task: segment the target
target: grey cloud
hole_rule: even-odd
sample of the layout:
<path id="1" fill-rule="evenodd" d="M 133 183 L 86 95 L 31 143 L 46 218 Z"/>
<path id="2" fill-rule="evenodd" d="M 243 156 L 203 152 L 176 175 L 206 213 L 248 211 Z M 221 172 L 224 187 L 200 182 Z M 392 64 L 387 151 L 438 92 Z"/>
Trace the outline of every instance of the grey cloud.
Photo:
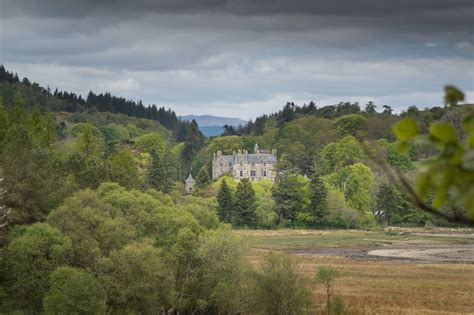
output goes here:
<path id="1" fill-rule="evenodd" d="M 216 0 L 202 1 L 169 0 L 165 1 L 143 0 L 132 1 L 52 0 L 0 0 L 1 17 L 0 62 L 42 84 L 84 93 L 91 89 L 98 92 L 108 90 L 122 96 L 174 107 L 180 114 L 214 112 L 226 105 L 225 113 L 237 112 L 238 104 L 249 111 L 247 118 L 270 108 L 279 108 L 285 100 L 320 100 L 327 102 L 338 100 L 372 99 L 391 103 L 396 107 L 410 106 L 406 101 L 413 97 L 413 103 L 425 106 L 436 101 L 444 84 L 452 83 L 469 90 L 474 90 L 473 58 L 474 36 L 472 0 L 405 0 L 395 1 L 373 0 L 351 1 Z"/>

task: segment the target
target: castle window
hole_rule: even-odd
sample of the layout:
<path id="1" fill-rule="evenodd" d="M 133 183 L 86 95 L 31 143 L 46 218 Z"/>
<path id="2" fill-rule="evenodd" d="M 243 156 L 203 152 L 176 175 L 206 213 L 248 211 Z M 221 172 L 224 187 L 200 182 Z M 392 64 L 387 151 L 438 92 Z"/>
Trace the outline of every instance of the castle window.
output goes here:
<path id="1" fill-rule="evenodd" d="M 243 171 L 240 171 L 240 177 L 243 177 Z"/>
<path id="2" fill-rule="evenodd" d="M 264 170 L 263 173 L 263 177 L 266 177 L 267 175 L 267 171 Z"/>
<path id="3" fill-rule="evenodd" d="M 265 168 L 267 163 L 265 162 L 264 162 L 263 165 Z"/>
<path id="4" fill-rule="evenodd" d="M 251 165 L 254 166 L 255 166 L 255 162 L 252 162 Z"/>
<path id="5" fill-rule="evenodd" d="M 241 168 L 243 165 L 242 161 L 240 164 Z"/>
<path id="6" fill-rule="evenodd" d="M 255 177 L 256 176 L 256 172 L 255 171 L 251 171 L 250 174 L 251 177 Z"/>
<path id="7" fill-rule="evenodd" d="M 223 165 L 221 162 L 220 164 L 221 168 Z"/>

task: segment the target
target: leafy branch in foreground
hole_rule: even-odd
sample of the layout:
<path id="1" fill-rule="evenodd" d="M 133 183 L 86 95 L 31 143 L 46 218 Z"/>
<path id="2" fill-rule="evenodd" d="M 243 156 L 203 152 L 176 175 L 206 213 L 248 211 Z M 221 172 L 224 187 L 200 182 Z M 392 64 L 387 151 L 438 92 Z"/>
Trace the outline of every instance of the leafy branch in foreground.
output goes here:
<path id="1" fill-rule="evenodd" d="M 453 124 L 444 122 L 436 122 L 431 124 L 427 132 L 423 133 L 415 121 L 411 118 L 406 118 L 394 124 L 392 128 L 398 140 L 397 145 L 399 152 L 406 153 L 416 144 L 437 148 L 439 154 L 435 157 L 421 162 L 421 171 L 416 177 L 414 187 L 399 169 L 395 174 L 385 164 L 372 155 L 371 156 L 377 163 L 381 165 L 392 182 L 400 184 L 420 209 L 450 221 L 474 224 L 474 106 L 464 104 L 463 109 L 462 124 L 465 140 L 459 137 Z M 458 106 L 457 103 L 464 100 L 464 94 L 455 87 L 447 86 L 445 90 L 445 98 L 446 106 Z M 442 211 L 443 205 L 451 209 L 451 213 Z M 370 155 L 370 150 L 365 149 Z"/>

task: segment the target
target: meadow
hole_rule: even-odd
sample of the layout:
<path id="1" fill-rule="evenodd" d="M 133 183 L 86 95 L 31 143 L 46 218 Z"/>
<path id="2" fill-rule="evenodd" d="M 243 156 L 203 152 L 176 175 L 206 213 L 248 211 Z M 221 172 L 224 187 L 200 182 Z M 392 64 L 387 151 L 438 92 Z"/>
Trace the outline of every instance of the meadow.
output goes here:
<path id="1" fill-rule="evenodd" d="M 236 232 L 246 238 L 252 247 L 252 261 L 257 265 L 268 250 L 287 251 L 298 260 L 306 279 L 310 282 L 315 300 L 322 304 L 325 298 L 324 288 L 314 282 L 314 274 L 319 266 L 332 266 L 340 271 L 341 277 L 336 281 L 335 294 L 341 296 L 348 307 L 348 314 L 474 314 L 474 261 L 460 263 L 455 260 L 464 255 L 472 258 L 474 239 L 473 229 L 392 229 L 375 231 L 343 230 L 324 231 L 310 230 L 275 230 L 271 231 L 241 230 Z M 366 253 L 375 248 L 393 248 L 418 250 L 448 248 L 459 248 L 461 254 L 453 256 L 452 260 L 441 263 L 424 259 L 406 259 L 370 256 Z"/>

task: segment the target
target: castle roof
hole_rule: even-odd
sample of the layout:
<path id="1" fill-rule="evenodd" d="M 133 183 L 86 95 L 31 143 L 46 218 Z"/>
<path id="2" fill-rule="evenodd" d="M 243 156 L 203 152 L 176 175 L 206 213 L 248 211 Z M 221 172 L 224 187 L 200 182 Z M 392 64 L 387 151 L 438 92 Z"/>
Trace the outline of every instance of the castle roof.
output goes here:
<path id="1" fill-rule="evenodd" d="M 186 180 L 187 181 L 194 181 L 193 176 L 192 178 L 191 172 Z"/>
<path id="2" fill-rule="evenodd" d="M 272 154 L 268 153 L 262 153 L 258 154 L 246 154 L 226 155 L 222 155 L 222 159 L 223 157 L 227 163 L 233 163 L 231 164 L 240 163 L 241 160 L 247 164 L 252 163 L 260 163 L 264 162 L 275 163 L 277 162 L 276 156 Z"/>

